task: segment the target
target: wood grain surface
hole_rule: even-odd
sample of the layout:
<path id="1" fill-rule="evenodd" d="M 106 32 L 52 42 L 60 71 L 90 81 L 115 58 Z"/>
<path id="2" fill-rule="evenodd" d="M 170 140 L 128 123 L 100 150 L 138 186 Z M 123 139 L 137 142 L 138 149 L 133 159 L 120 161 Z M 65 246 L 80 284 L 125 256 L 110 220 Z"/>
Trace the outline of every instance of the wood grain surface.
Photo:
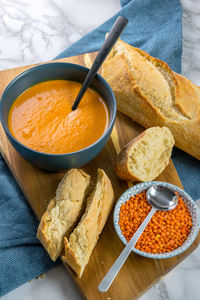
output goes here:
<path id="1" fill-rule="evenodd" d="M 107 293 L 99 293 L 98 286 L 104 276 L 116 259 L 124 247 L 115 232 L 112 219 L 113 215 L 112 212 L 109 218 L 89 261 L 81 279 L 79 279 L 69 267 L 65 265 L 77 284 L 85 298 L 91 300 L 98 300 L 102 299 L 111 300 L 130 300 L 137 299 L 155 283 L 162 276 L 172 269 L 195 249 L 200 241 L 200 233 L 192 246 L 182 254 L 173 258 L 161 260 L 157 260 L 145 258 L 133 253 L 132 252 Z M 10 169 L 39 220 L 44 212 L 49 201 L 54 195 L 58 184 L 64 173 L 50 173 L 39 169 L 33 166 L 22 158 L 13 148 L 6 137 L 1 124 L 0 127 L 0 146 L 1 152 Z M 98 167 L 103 168 L 111 180 L 115 194 L 115 201 L 126 190 L 129 184 L 117 178 L 113 168 L 116 155 L 125 144 L 144 130 L 143 128 L 121 113 L 118 112 L 116 122 L 111 137 L 102 152 L 90 163 L 82 168 L 95 178 Z M 0 71 L 0 95 L 11 80 L 19 74 L 32 66 L 28 66 L 8 70 Z M 169 165 L 157 179 L 158 180 L 169 182 L 181 187 L 182 186 L 172 161 L 171 160 Z M 72 62 L 90 67 L 94 58 L 95 53 L 63 59 L 58 61 Z"/>

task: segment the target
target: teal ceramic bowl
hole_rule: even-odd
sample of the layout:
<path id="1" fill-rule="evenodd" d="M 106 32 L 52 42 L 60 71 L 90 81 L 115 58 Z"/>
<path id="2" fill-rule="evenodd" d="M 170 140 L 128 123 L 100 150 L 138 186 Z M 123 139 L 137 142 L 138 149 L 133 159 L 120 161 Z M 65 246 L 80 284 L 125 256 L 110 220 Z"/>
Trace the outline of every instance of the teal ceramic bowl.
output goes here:
<path id="1" fill-rule="evenodd" d="M 148 189 L 153 185 L 158 185 L 165 186 L 169 188 L 173 191 L 177 193 L 182 197 L 188 208 L 191 214 L 193 224 L 192 229 L 186 241 L 179 247 L 173 251 L 159 254 L 150 253 L 144 252 L 139 250 L 134 247 L 132 251 L 147 258 L 160 259 L 168 258 L 173 257 L 182 253 L 192 244 L 196 237 L 199 231 L 200 225 L 200 220 L 199 209 L 195 203 L 189 195 L 184 191 L 178 187 L 172 184 L 164 182 L 154 181 L 146 182 L 138 184 L 130 188 L 124 193 L 122 195 L 117 202 L 114 211 L 114 226 L 117 234 L 122 242 L 123 242 L 126 246 L 127 242 L 121 231 L 119 224 L 119 214 L 121 205 L 127 201 L 136 194 Z"/>
<path id="2" fill-rule="evenodd" d="M 30 87 L 38 83 L 45 81 L 59 79 L 73 80 L 74 81 L 83 82 L 89 70 L 89 69 L 82 66 L 68 63 L 57 62 L 53 62 L 34 67 L 22 73 L 13 80 L 12 80 L 3 93 L 0 104 L 0 116 L 2 125 L 7 136 L 10 142 L 21 156 L 37 167 L 51 171 L 58 171 L 66 169 L 81 167 L 90 161 L 102 150 L 109 138 L 116 118 L 116 103 L 114 93 L 106 81 L 100 75 L 96 75 L 92 82 L 91 87 L 97 91 L 102 97 L 106 103 L 109 111 L 109 124 L 107 129 L 101 137 L 94 143 L 86 148 L 75 152 L 63 154 L 49 154 L 33 150 L 20 143 L 10 132 L 8 126 L 8 115 L 13 102 L 23 92 Z"/>

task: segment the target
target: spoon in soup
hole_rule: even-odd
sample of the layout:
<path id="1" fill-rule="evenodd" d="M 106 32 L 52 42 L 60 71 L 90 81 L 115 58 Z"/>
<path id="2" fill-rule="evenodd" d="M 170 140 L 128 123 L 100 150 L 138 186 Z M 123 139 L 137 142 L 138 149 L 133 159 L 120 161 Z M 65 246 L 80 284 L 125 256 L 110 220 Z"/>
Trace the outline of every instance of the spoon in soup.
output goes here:
<path id="1" fill-rule="evenodd" d="M 151 210 L 137 230 L 131 239 L 123 250 L 120 255 L 115 262 L 101 282 L 98 287 L 99 291 L 106 292 L 110 286 L 126 260 L 133 248 L 154 214 L 157 210 L 168 211 L 173 209 L 177 206 L 178 200 L 177 195 L 170 189 L 166 187 L 157 185 L 157 186 L 154 185 L 148 189 L 146 193 L 147 199 L 149 203 L 152 207 Z"/>
<path id="2" fill-rule="evenodd" d="M 73 104 L 72 109 L 73 110 L 75 110 L 79 104 L 81 100 L 87 89 L 91 83 L 96 74 L 106 58 L 114 45 L 121 34 L 125 28 L 128 22 L 128 21 L 125 17 L 119 16 L 114 24 L 103 45 L 97 55 L 92 66 L 87 75 L 77 96 Z"/>

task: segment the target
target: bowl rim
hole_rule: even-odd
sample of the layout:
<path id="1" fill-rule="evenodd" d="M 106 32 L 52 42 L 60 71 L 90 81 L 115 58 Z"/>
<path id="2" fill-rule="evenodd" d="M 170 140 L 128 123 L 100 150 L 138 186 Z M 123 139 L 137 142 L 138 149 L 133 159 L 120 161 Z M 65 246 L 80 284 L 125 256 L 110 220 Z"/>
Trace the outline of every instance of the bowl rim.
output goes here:
<path id="1" fill-rule="evenodd" d="M 3 107 L 2 109 L 3 103 L 2 99 L 3 100 L 7 92 L 10 88 L 16 81 L 20 80 L 29 73 L 41 68 L 46 67 L 52 65 L 60 65 L 65 66 L 67 65 L 72 68 L 81 70 L 89 72 L 89 68 L 82 66 L 82 65 L 65 62 L 51 62 L 47 63 L 43 63 L 26 70 L 15 77 L 6 87 L 1 97 L 0 104 L 0 120 L 3 127 L 7 135 L 12 139 L 19 145 L 29 151 L 30 151 L 35 154 L 50 157 L 58 157 L 74 155 L 79 154 L 86 151 L 95 146 L 105 138 L 114 125 L 116 117 L 117 109 L 116 101 L 114 93 L 111 88 L 107 81 L 99 74 L 96 74 L 94 78 L 96 78 L 102 82 L 106 87 L 111 95 L 113 100 L 113 115 L 111 120 L 110 118 L 107 128 L 99 139 L 87 147 L 73 152 L 57 154 L 48 153 L 35 150 L 28 147 L 19 141 L 13 136 L 8 127 L 5 123 L 3 119 Z"/>
<path id="2" fill-rule="evenodd" d="M 127 242 L 121 231 L 121 229 L 118 223 L 119 219 L 119 213 L 121 205 L 131 198 L 130 197 L 149 188 L 150 186 L 155 185 L 160 185 L 168 187 L 174 191 L 177 191 L 185 201 L 189 201 L 196 215 L 197 220 L 196 224 L 193 224 L 192 229 L 185 242 L 181 246 L 177 248 L 172 251 L 163 253 L 150 253 L 141 251 L 133 247 L 132 251 L 138 254 L 147 258 L 162 259 L 170 258 L 182 253 L 190 246 L 191 246 L 195 239 L 199 231 L 200 227 L 200 212 L 194 200 L 190 196 L 189 194 L 177 186 L 170 183 L 159 181 L 150 181 L 144 182 L 138 184 L 126 190 L 120 197 L 116 203 L 113 214 L 113 221 L 115 230 L 118 236 L 125 246 Z M 188 209 L 191 211 L 187 204 Z M 190 238 L 189 242 L 186 241 Z"/>

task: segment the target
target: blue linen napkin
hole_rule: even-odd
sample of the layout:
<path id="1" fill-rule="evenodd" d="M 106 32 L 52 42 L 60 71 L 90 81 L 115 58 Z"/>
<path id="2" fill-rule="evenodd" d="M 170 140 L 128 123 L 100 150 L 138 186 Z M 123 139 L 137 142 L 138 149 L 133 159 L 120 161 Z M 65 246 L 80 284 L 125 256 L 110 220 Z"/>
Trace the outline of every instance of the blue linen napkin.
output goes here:
<path id="1" fill-rule="evenodd" d="M 38 221 L 27 201 L 24 197 L 20 189 L 0 154 L 0 296 L 1 296 L 16 288 L 20 285 L 34 278 L 47 271 L 58 264 L 52 262 L 47 253 L 43 248 L 36 236 L 38 224 Z"/>
<path id="2" fill-rule="evenodd" d="M 12 176 L 0 155 L 0 259 L 0 297 L 20 285 L 48 270 L 56 265 L 50 259 L 36 237 L 38 222 L 27 202 Z M 104 42 L 105 35 L 110 29 L 118 15 L 122 15 L 128 18 L 129 22 L 121 38 L 125 41 L 148 52 L 152 55 L 161 59 L 167 62 L 174 71 L 181 72 L 182 32 L 182 12 L 179 0 L 121 0 L 122 10 L 117 14 L 102 25 L 75 43 L 68 49 L 61 53 L 57 58 L 65 57 L 98 50 Z M 183 183 L 185 190 L 189 192 L 194 199 L 198 197 L 199 189 L 197 183 L 200 182 L 200 177 L 199 162 L 193 158 L 177 149 L 175 149 L 173 157 L 180 177 Z"/>

